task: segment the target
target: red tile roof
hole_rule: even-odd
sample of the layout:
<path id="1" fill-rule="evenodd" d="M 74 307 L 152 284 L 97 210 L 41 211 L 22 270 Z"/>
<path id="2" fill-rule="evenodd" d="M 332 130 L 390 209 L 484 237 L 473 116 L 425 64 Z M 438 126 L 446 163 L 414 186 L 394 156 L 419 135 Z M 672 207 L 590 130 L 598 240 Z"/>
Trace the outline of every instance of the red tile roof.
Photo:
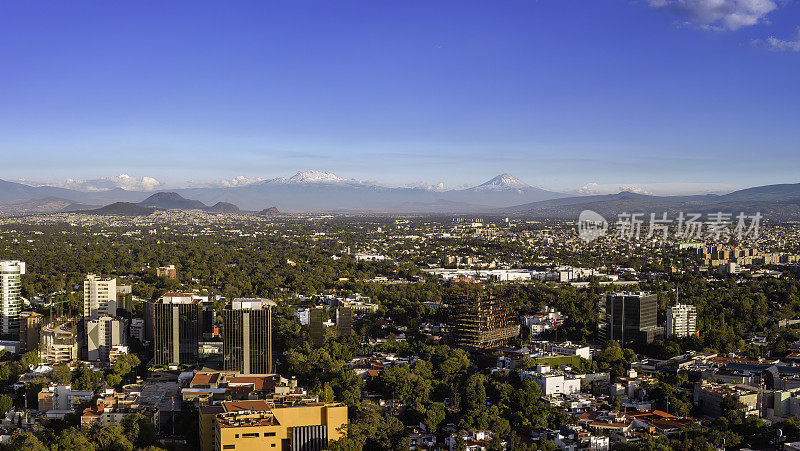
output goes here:
<path id="1" fill-rule="evenodd" d="M 200 385 L 212 384 L 216 383 L 219 378 L 219 373 L 196 373 L 193 377 L 190 383 L 191 386 Z"/>
<path id="2" fill-rule="evenodd" d="M 252 383 L 254 391 L 274 391 L 275 385 L 275 381 L 273 377 L 269 376 L 236 376 L 227 378 L 228 384 L 245 384 Z"/>

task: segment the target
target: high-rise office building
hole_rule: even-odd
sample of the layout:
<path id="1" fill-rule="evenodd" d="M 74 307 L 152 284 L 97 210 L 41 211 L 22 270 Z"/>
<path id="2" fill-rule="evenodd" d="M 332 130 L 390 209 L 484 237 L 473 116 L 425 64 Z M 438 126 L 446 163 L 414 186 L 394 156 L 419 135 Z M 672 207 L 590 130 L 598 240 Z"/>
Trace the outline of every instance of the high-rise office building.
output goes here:
<path id="1" fill-rule="evenodd" d="M 519 335 L 520 329 L 519 321 L 512 311 L 510 301 L 500 296 L 496 295 L 492 287 L 486 287 L 476 284 L 456 283 L 449 287 L 446 297 L 450 313 L 451 340 L 454 345 L 474 349 L 488 349 L 500 347 Z"/>
<path id="2" fill-rule="evenodd" d="M 25 263 L 17 260 L 4 260 L 0 262 L 0 336 L 11 339 L 17 339 L 19 332 L 19 315 L 21 308 L 21 299 L 20 295 L 21 285 L 21 275 L 25 274 Z"/>
<path id="3" fill-rule="evenodd" d="M 234 300 L 229 308 L 223 311 L 223 364 L 224 370 L 236 371 L 243 374 L 269 374 L 273 373 L 272 364 L 272 308 L 276 303 L 267 299 L 241 298 Z"/>
<path id="4" fill-rule="evenodd" d="M 20 352 L 23 353 L 34 350 L 38 351 L 40 338 L 40 332 L 42 324 L 43 315 L 35 312 L 27 311 L 20 313 L 19 320 L 19 330 Z"/>
<path id="5" fill-rule="evenodd" d="M 153 304 L 154 316 L 154 360 L 157 365 L 180 364 L 195 364 L 198 359 L 198 345 L 200 334 L 200 307 L 198 302 L 189 295 L 179 295 L 165 294 L 159 301 Z"/>
<path id="6" fill-rule="evenodd" d="M 320 347 L 324 345 L 326 328 L 325 321 L 325 309 L 320 307 L 317 307 L 309 309 L 309 333 L 311 341 L 314 346 Z"/>
<path id="7" fill-rule="evenodd" d="M 116 279 L 110 278 L 102 278 L 90 273 L 84 283 L 84 309 L 83 316 L 86 321 L 96 319 L 103 315 L 116 316 L 117 312 L 117 294 Z"/>
<path id="8" fill-rule="evenodd" d="M 666 330 L 667 336 L 671 336 L 684 337 L 692 335 L 696 333 L 696 320 L 697 314 L 695 305 L 677 304 L 667 308 L 666 321 Z"/>
<path id="9" fill-rule="evenodd" d="M 599 325 L 599 336 L 601 340 L 614 340 L 618 342 L 624 347 L 640 348 L 662 336 L 663 329 L 657 326 L 657 295 L 640 292 L 619 292 L 615 293 L 606 293 L 605 298 L 600 300 Z"/>
<path id="10" fill-rule="evenodd" d="M 348 307 L 337 307 L 336 310 L 336 333 L 337 337 L 348 336 L 353 335 L 352 325 L 353 319 L 352 309 Z"/>
<path id="11" fill-rule="evenodd" d="M 200 330 L 201 338 L 204 340 L 209 340 L 214 336 L 214 332 L 216 325 L 216 312 L 214 308 L 214 301 L 208 298 L 206 298 L 199 301 L 201 319 Z"/>
<path id="12" fill-rule="evenodd" d="M 116 297 L 117 305 L 117 309 L 121 310 L 125 310 L 125 315 L 129 318 L 132 313 L 134 308 L 133 304 L 132 289 L 132 285 L 125 283 L 116 283 L 116 290 L 117 292 Z"/>
<path id="13" fill-rule="evenodd" d="M 88 360 L 93 361 L 101 361 L 105 362 L 109 361 L 109 357 L 112 347 L 117 346 L 123 346 L 127 344 L 126 323 L 124 319 L 104 315 L 95 320 L 91 320 L 86 323 L 87 339 Z"/>

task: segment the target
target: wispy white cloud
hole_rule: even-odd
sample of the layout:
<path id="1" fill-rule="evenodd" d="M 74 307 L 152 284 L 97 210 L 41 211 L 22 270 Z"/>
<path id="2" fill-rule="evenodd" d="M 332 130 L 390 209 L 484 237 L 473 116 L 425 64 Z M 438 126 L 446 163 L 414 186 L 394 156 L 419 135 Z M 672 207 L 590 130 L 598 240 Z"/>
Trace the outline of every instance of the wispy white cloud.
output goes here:
<path id="1" fill-rule="evenodd" d="M 90 192 L 105 191 L 117 188 L 132 191 L 151 191 L 164 188 L 164 183 L 152 177 L 146 176 L 138 178 L 123 173 L 117 176 L 92 179 L 87 180 L 69 179 L 63 181 L 51 182 L 34 182 L 26 180 L 21 180 L 22 183 L 28 184 L 34 186 L 50 186 Z"/>
<path id="2" fill-rule="evenodd" d="M 624 191 L 641 194 L 656 195 L 687 195 L 717 193 L 727 193 L 737 188 L 732 185 L 724 183 L 680 182 L 640 183 L 605 183 L 589 182 L 577 189 L 569 192 L 581 195 L 591 195 L 614 194 Z"/>
<path id="3" fill-rule="evenodd" d="M 595 182 L 590 182 L 576 190 L 577 194 L 585 195 L 589 195 L 602 194 L 600 185 Z"/>
<path id="4" fill-rule="evenodd" d="M 768 14 L 778 8 L 777 2 L 773 0 L 649 0 L 649 5 L 654 8 L 667 10 L 684 19 L 689 24 L 701 29 L 717 31 L 730 30 L 735 30 L 765 22 Z"/>
<path id="5" fill-rule="evenodd" d="M 647 191 L 644 185 L 632 184 L 601 184 L 594 182 L 590 182 L 575 191 L 577 194 L 584 195 L 612 194 L 625 191 L 640 194 L 654 194 L 648 191 Z"/>
<path id="6" fill-rule="evenodd" d="M 260 177 L 248 177 L 241 175 L 230 179 L 223 179 L 219 180 L 217 184 L 224 187 L 231 187 L 244 186 L 262 182 L 268 180 Z"/>
<path id="7" fill-rule="evenodd" d="M 640 194 L 652 195 L 655 194 L 647 190 L 644 186 L 638 185 L 622 185 L 618 187 L 618 192 L 630 192 Z"/>
<path id="8" fill-rule="evenodd" d="M 411 183 L 409 183 L 404 186 L 407 188 L 424 189 L 430 191 L 436 191 L 441 192 L 446 190 L 446 187 L 443 181 L 435 184 L 430 184 L 420 180 Z"/>
<path id="9" fill-rule="evenodd" d="M 794 39 L 789 39 L 787 40 L 781 39 L 771 36 L 763 40 L 754 40 L 752 45 L 759 47 L 765 48 L 776 51 L 785 51 L 800 52 L 800 28 L 798 28 Z"/>

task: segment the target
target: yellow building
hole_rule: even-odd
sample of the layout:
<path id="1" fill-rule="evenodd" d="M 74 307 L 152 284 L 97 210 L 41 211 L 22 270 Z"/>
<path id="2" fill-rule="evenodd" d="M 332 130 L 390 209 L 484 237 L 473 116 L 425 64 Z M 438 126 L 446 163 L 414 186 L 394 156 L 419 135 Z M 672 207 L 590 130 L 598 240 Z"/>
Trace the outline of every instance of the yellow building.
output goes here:
<path id="1" fill-rule="evenodd" d="M 339 439 L 344 434 L 340 429 L 347 424 L 347 407 L 340 403 L 311 403 L 292 406 L 288 405 L 275 405 L 263 400 L 226 401 L 219 406 L 209 406 L 200 410 L 201 451 L 244 450 L 312 450 L 325 449 L 329 440 Z"/>

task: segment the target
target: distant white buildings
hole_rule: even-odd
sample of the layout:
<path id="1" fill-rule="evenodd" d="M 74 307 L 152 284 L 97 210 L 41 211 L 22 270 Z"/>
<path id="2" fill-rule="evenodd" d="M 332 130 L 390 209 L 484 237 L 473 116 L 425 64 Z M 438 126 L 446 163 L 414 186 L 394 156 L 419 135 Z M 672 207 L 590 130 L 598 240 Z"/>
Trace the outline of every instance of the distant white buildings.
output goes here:
<path id="1" fill-rule="evenodd" d="M 696 325 L 697 312 L 695 305 L 677 304 L 667 308 L 667 321 L 666 330 L 667 336 L 685 337 L 695 334 L 697 330 Z"/>
<path id="2" fill-rule="evenodd" d="M 486 270 L 480 269 L 456 269 L 434 268 L 432 269 L 422 269 L 426 272 L 438 277 L 443 280 L 448 280 L 466 278 L 485 279 L 500 282 L 515 282 L 530 281 L 532 277 L 531 270 L 513 269 L 490 269 Z"/>
<path id="3" fill-rule="evenodd" d="M 387 260 L 387 257 L 383 255 L 377 254 L 360 253 L 356 253 L 352 255 L 356 260 L 361 261 L 380 261 Z"/>
<path id="4" fill-rule="evenodd" d="M 310 309 L 308 308 L 299 308 L 295 311 L 295 315 L 299 320 L 301 324 L 301 325 L 306 326 L 309 324 L 310 320 Z"/>
<path id="5" fill-rule="evenodd" d="M 587 360 L 591 359 L 591 347 L 568 342 L 557 344 L 549 344 L 548 349 L 551 353 L 567 356 L 578 356 Z"/>
<path id="6" fill-rule="evenodd" d="M 563 315 L 559 312 L 552 308 L 545 306 L 540 312 L 534 315 L 522 316 L 521 319 L 522 326 L 528 328 L 531 336 L 536 336 L 547 330 L 555 328 L 561 325 L 563 321 Z"/>
<path id="7" fill-rule="evenodd" d="M 458 434 L 451 434 L 449 437 L 445 438 L 445 446 L 451 451 L 456 449 L 457 438 L 460 436 L 464 442 L 468 451 L 483 451 L 488 449 L 489 444 L 494 437 L 493 432 L 486 430 L 474 430 L 472 431 L 465 432 Z M 500 445 L 505 449 L 505 441 Z"/>

